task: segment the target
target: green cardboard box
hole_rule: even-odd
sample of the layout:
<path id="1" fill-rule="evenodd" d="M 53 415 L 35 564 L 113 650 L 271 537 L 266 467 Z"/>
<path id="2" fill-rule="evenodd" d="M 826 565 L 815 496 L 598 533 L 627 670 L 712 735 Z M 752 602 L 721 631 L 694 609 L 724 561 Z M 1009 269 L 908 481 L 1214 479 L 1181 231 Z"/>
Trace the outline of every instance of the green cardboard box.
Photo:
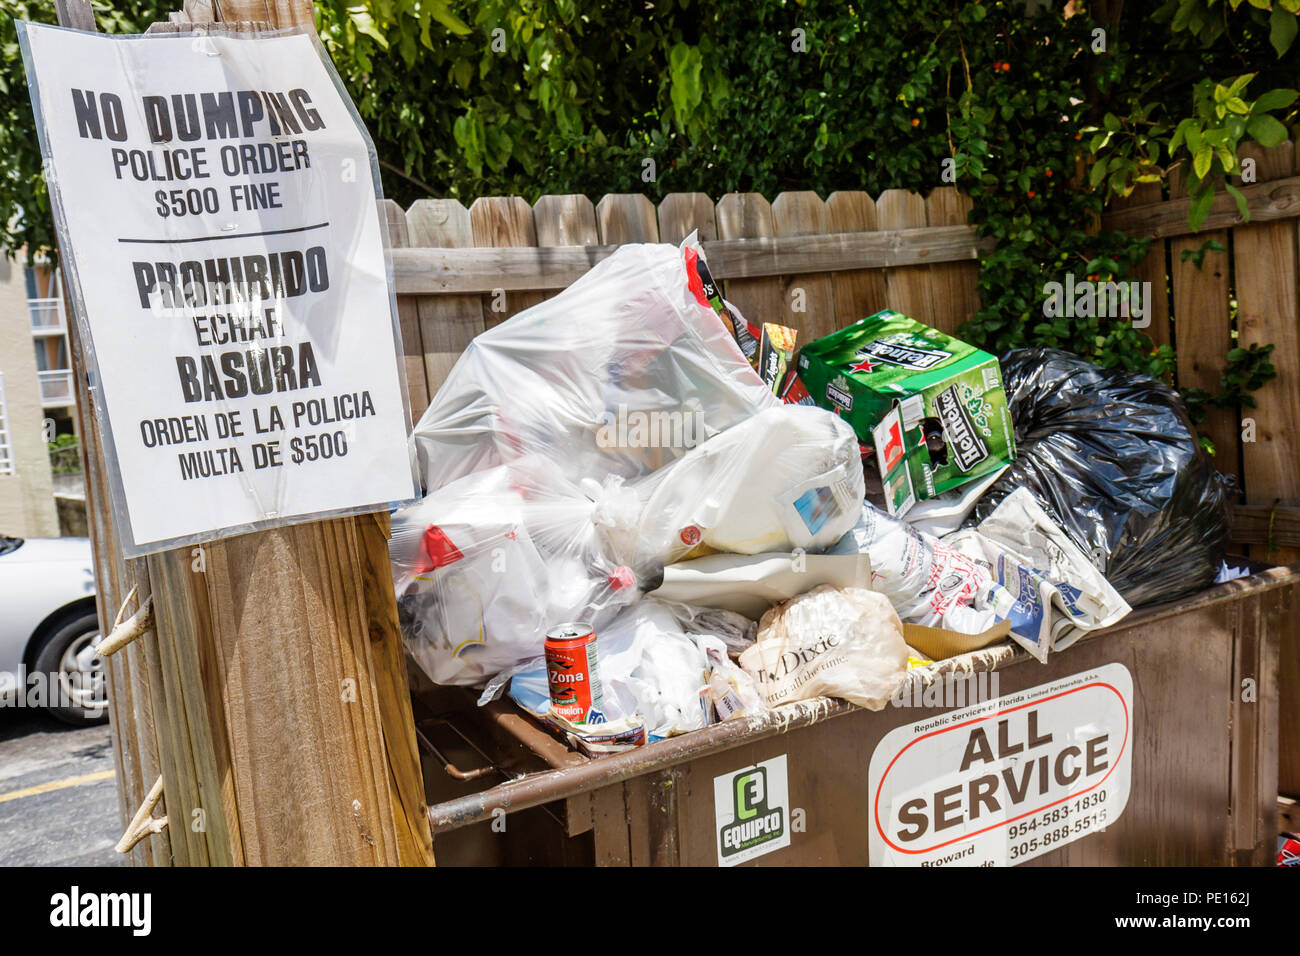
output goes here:
<path id="1" fill-rule="evenodd" d="M 1015 459 L 1014 434 L 997 358 L 900 313 L 886 310 L 804 346 L 798 361 L 799 375 L 814 401 L 850 422 L 862 443 L 875 449 L 890 513 L 904 515 L 918 500 L 932 498 L 1002 467 Z"/>

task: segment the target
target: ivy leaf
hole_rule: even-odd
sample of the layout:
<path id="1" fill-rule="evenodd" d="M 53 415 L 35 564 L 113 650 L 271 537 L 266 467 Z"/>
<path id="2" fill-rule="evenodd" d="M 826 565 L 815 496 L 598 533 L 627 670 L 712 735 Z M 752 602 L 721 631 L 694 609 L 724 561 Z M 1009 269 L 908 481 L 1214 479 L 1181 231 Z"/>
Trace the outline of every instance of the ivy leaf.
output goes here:
<path id="1" fill-rule="evenodd" d="M 703 59 L 699 48 L 680 42 L 672 47 L 669 54 L 670 96 L 679 124 L 684 128 L 692 110 L 701 103 L 702 97 L 701 73 L 703 64 Z"/>
<path id="2" fill-rule="evenodd" d="M 1105 178 L 1110 158 L 1104 158 L 1094 164 L 1089 173 L 1089 180 L 1091 187 L 1095 189 L 1099 187 L 1101 183 Z"/>
<path id="3" fill-rule="evenodd" d="M 1193 161 L 1193 170 L 1198 179 L 1203 179 L 1208 175 L 1213 159 L 1213 147 L 1206 143 L 1195 155 Z"/>
<path id="4" fill-rule="evenodd" d="M 1252 113 L 1257 114 L 1284 108 L 1294 102 L 1298 94 L 1296 90 L 1288 89 L 1274 89 L 1263 94 L 1253 102 Z"/>
<path id="5" fill-rule="evenodd" d="M 429 7 L 429 13 L 434 19 L 452 33 L 461 36 L 471 34 L 471 28 L 453 13 L 447 0 L 433 0 Z"/>
<path id="6" fill-rule="evenodd" d="M 362 8 L 350 8 L 349 12 L 350 18 L 358 32 L 370 37 L 378 43 L 383 49 L 387 49 L 389 45 L 386 37 L 380 31 L 371 15 Z"/>

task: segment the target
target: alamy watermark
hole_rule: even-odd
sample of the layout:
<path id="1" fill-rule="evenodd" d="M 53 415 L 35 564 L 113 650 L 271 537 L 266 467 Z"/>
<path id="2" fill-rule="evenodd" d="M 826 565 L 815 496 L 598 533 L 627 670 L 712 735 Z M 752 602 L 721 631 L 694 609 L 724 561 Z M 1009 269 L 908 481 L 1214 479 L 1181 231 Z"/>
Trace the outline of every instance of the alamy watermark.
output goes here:
<path id="1" fill-rule="evenodd" d="M 688 399 L 679 410 L 630 410 L 625 404 L 619 404 L 615 412 L 604 412 L 596 436 L 597 445 L 602 448 L 664 448 L 687 449 L 694 447 L 706 439 L 703 409 L 698 401 Z"/>
<path id="2" fill-rule="evenodd" d="M 66 678 L 74 685 L 70 687 L 59 674 L 40 671 L 28 672 L 25 666 L 20 666 L 17 672 L 0 671 L 0 708 L 71 708 L 83 710 L 88 718 L 94 719 L 107 713 L 107 703 L 101 700 L 97 703 L 88 701 L 92 690 L 89 686 L 81 687 L 75 685 L 82 681 L 89 682 L 89 678 L 78 675 Z"/>
<path id="3" fill-rule="evenodd" d="M 1077 280 L 1072 273 L 1066 273 L 1065 282 L 1048 281 L 1043 287 L 1044 296 L 1043 313 L 1047 318 L 1068 317 L 1090 317 L 1132 320 L 1133 327 L 1140 329 L 1150 325 L 1151 283 L 1144 281 L 1098 281 L 1091 279 Z"/>
<path id="4" fill-rule="evenodd" d="M 927 682 L 912 679 L 904 680 L 891 698 L 891 705 L 897 708 L 906 707 L 956 709 L 1000 698 L 1000 681 L 998 671 L 964 674 L 938 674 Z"/>

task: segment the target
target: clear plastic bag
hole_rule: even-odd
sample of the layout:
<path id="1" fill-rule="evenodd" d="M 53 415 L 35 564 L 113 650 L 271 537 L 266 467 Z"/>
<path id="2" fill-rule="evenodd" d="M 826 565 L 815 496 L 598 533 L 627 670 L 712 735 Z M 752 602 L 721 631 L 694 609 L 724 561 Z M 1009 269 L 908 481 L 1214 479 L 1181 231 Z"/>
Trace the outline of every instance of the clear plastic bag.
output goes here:
<path id="1" fill-rule="evenodd" d="M 540 452 L 570 481 L 612 475 L 630 479 L 649 474 L 711 437 L 779 403 L 746 360 L 730 332 L 704 298 L 697 272 L 687 264 L 699 251 L 690 238 L 680 248 L 665 244 L 624 245 L 558 295 L 477 336 L 465 350 L 414 430 L 413 443 L 426 489 L 437 489 L 458 477 Z"/>
<path id="2" fill-rule="evenodd" d="M 689 241 L 683 246 L 624 246 L 564 292 L 474 339 L 415 430 L 414 445 L 429 491 L 424 501 L 397 514 L 391 552 L 405 629 L 413 655 L 435 682 L 478 685 L 539 656 L 547 628 L 571 620 L 601 628 L 616 610 L 661 578 L 663 565 L 695 553 L 821 550 L 853 525 L 864 490 L 856 438 L 848 425 L 824 410 L 785 406 L 764 386 L 701 291 L 697 251 Z M 450 561 L 444 538 L 460 557 Z"/>
<path id="3" fill-rule="evenodd" d="M 582 502 L 561 496 L 530 498 L 512 470 L 503 466 L 462 478 L 394 516 L 390 546 L 399 611 L 408 650 L 430 679 L 438 683 L 478 686 L 497 673 L 540 655 L 548 627 L 577 618 L 602 625 L 637 594 L 630 570 L 614 563 L 594 539 L 590 521 L 578 520 L 564 545 L 551 552 L 538 543 L 553 535 L 567 513 L 582 509 Z"/>
<path id="4" fill-rule="evenodd" d="M 661 578 L 664 565 L 699 550 L 819 549 L 838 539 L 852 522 L 862 495 L 862 474 L 853 431 L 836 417 L 822 410 L 788 406 L 766 411 L 648 477 L 630 483 L 617 476 L 571 482 L 548 456 L 539 453 L 458 479 L 395 515 L 390 551 L 404 627 L 413 656 L 434 682 L 476 685 L 541 653 L 547 627 L 573 619 L 599 627 L 618 609 Z"/>

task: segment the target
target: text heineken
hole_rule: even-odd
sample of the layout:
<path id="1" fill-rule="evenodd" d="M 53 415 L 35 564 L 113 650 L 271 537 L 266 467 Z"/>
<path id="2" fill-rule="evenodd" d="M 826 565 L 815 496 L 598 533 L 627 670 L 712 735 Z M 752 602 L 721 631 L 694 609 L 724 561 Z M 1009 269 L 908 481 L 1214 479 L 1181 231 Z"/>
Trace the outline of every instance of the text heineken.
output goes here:
<path id="1" fill-rule="evenodd" d="M 886 310 L 806 345 L 799 356 L 798 379 L 817 404 L 837 413 L 853 427 L 861 442 L 871 447 L 880 473 L 886 507 L 895 515 L 905 514 L 917 501 L 934 497 L 995 470 L 1014 460 L 1014 433 L 996 357 L 904 315 Z"/>
<path id="2" fill-rule="evenodd" d="M 989 457 L 989 451 L 987 445 L 976 432 L 974 423 L 958 396 L 956 385 L 935 395 L 935 407 L 943 427 L 949 447 L 956 458 L 958 466 L 963 472 L 968 472 Z"/>

